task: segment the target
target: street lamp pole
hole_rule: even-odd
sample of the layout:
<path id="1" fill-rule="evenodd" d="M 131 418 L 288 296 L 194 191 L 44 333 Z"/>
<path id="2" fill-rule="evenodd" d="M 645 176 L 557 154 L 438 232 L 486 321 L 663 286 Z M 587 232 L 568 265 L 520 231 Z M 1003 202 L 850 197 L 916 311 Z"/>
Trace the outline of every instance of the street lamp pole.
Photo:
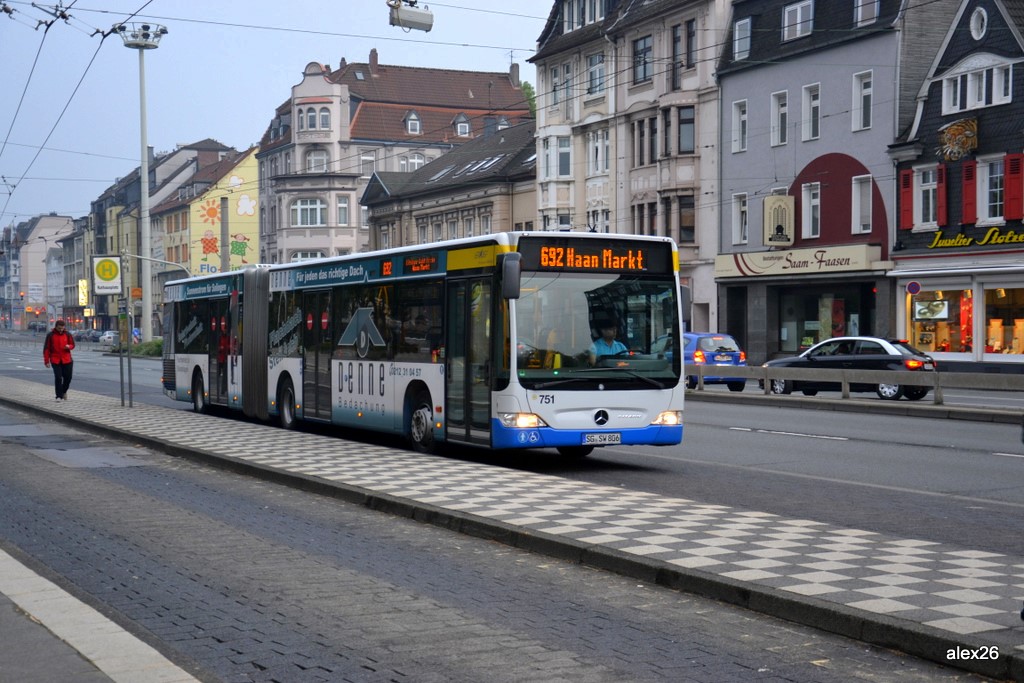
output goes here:
<path id="1" fill-rule="evenodd" d="M 138 50 L 139 63 L 140 117 L 141 162 L 140 168 L 139 244 L 142 260 L 140 272 L 140 285 L 142 290 L 141 341 L 150 341 L 152 337 L 152 271 L 149 257 L 151 257 L 151 233 L 149 195 L 149 160 L 147 134 L 144 55 L 146 50 L 158 48 L 161 37 L 167 33 L 166 27 L 154 24 L 137 23 L 115 24 L 114 30 L 120 34 L 126 47 Z"/>

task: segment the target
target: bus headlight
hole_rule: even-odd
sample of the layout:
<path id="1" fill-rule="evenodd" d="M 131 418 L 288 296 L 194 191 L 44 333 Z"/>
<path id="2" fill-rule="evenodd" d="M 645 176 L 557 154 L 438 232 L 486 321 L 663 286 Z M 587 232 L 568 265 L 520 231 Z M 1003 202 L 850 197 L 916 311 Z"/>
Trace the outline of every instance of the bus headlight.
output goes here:
<path id="1" fill-rule="evenodd" d="M 652 425 L 667 426 L 677 426 L 682 424 L 682 411 L 664 411 L 659 414 L 655 420 L 651 423 Z"/>
<path id="2" fill-rule="evenodd" d="M 498 417 L 504 427 L 509 428 L 535 428 L 548 426 L 538 415 L 530 413 L 500 413 Z"/>

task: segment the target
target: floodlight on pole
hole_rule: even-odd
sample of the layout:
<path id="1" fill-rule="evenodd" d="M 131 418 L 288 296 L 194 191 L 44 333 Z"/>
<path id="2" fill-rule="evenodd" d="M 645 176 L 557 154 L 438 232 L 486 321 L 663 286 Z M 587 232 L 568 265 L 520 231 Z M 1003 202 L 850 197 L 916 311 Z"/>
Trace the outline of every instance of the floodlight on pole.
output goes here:
<path id="1" fill-rule="evenodd" d="M 120 23 L 114 25 L 114 31 L 120 35 L 126 47 L 138 50 L 139 60 L 140 122 L 141 157 L 140 174 L 139 243 L 140 257 L 151 258 L 151 234 L 149 196 L 149 161 L 147 133 L 144 55 L 145 51 L 157 48 L 162 37 L 168 33 L 167 28 L 161 25 L 146 23 Z M 142 314 L 140 324 L 142 341 L 150 341 L 152 337 L 152 277 L 150 261 L 143 259 L 140 271 L 140 284 L 142 291 Z"/>

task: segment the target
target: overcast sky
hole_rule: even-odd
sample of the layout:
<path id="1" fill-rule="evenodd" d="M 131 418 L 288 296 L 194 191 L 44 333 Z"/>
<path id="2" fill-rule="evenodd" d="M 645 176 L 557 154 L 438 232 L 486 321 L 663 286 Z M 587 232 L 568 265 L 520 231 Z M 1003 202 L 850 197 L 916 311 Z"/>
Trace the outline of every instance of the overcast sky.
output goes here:
<path id="1" fill-rule="evenodd" d="M 169 30 L 157 49 L 145 52 L 148 143 L 159 153 L 172 150 L 176 145 L 211 138 L 241 151 L 258 142 L 276 110 L 289 96 L 307 62 L 316 61 L 336 68 L 343 57 L 349 62 L 367 62 L 371 48 L 377 48 L 380 64 L 506 72 L 512 60 L 520 64 L 521 79 L 536 86 L 535 69 L 528 63 L 553 3 L 549 0 L 418 2 L 434 14 L 433 30 L 409 32 L 389 25 L 386 0 L 82 0 L 65 0 L 63 6 L 70 19 L 55 19 L 49 29 L 41 23 L 55 18 L 36 7 L 54 7 L 47 1 L 0 0 L 0 8 L 14 11 L 0 17 L 0 227 L 50 212 L 77 217 L 88 214 L 90 202 L 120 177 L 140 165 L 139 51 L 127 48 L 116 33 L 104 39 L 100 33 L 123 21 L 159 23 Z"/>

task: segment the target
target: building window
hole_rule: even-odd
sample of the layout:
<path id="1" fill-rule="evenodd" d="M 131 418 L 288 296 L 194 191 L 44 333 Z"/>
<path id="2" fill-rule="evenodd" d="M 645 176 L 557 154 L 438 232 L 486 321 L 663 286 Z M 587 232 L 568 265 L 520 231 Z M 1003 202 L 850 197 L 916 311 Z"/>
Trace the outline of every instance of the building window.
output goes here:
<path id="1" fill-rule="evenodd" d="M 474 236 L 474 217 L 465 217 L 464 220 L 464 232 L 466 237 L 470 237 Z"/>
<path id="2" fill-rule="evenodd" d="M 686 54 L 685 63 L 687 68 L 693 68 L 696 63 L 695 54 L 697 46 L 696 43 L 696 21 L 691 19 L 685 23 L 686 39 L 685 56 Z"/>
<path id="3" fill-rule="evenodd" d="M 328 108 L 325 107 L 320 109 L 319 116 L 319 127 L 324 130 L 329 130 L 331 126 L 330 119 L 330 112 Z"/>
<path id="4" fill-rule="evenodd" d="M 973 12 L 970 18 L 969 26 L 972 37 L 977 41 L 982 39 L 985 35 L 987 31 L 988 21 L 987 13 L 984 8 L 978 7 Z"/>
<path id="5" fill-rule="evenodd" d="M 609 133 L 607 128 L 599 131 L 594 131 L 587 134 L 588 155 L 587 170 L 588 175 L 594 175 L 607 172 L 609 165 L 608 158 Z"/>
<path id="6" fill-rule="evenodd" d="M 572 95 L 572 75 L 573 71 L 571 62 L 563 64 L 562 87 L 562 101 L 564 108 L 564 114 L 567 118 L 571 115 Z"/>
<path id="7" fill-rule="evenodd" d="M 484 235 L 491 234 L 491 214 L 486 214 L 481 216 L 481 234 Z"/>
<path id="8" fill-rule="evenodd" d="M 460 121 L 456 123 L 456 135 L 460 137 L 469 137 L 471 130 L 470 125 L 468 121 Z"/>
<path id="9" fill-rule="evenodd" d="M 428 233 L 428 227 L 426 223 L 421 223 L 417 225 L 417 238 L 419 244 L 425 244 L 429 242 Z"/>
<path id="10" fill-rule="evenodd" d="M 658 124 L 658 120 L 657 117 L 652 117 L 648 119 L 649 136 L 648 137 L 649 151 L 648 158 L 650 163 L 654 164 L 657 158 L 658 134 L 657 128 Z"/>
<path id="11" fill-rule="evenodd" d="M 879 0 L 855 0 L 855 19 L 857 26 L 869 25 L 877 20 L 879 11 Z"/>
<path id="12" fill-rule="evenodd" d="M 786 6 L 783 11 L 783 33 L 782 40 L 787 41 L 809 35 L 812 31 L 813 21 L 813 0 L 805 0 Z"/>
<path id="13" fill-rule="evenodd" d="M 814 84 L 803 87 L 802 138 L 804 141 L 816 139 L 820 138 L 820 84 Z"/>
<path id="14" fill-rule="evenodd" d="M 922 225 L 937 226 L 938 220 L 938 195 L 937 168 L 921 169 L 918 175 L 918 213 L 915 217 L 915 225 Z"/>
<path id="15" fill-rule="evenodd" d="M 735 60 L 740 60 L 745 59 L 749 56 L 751 41 L 751 18 L 744 18 L 734 23 L 733 32 L 733 56 Z"/>
<path id="16" fill-rule="evenodd" d="M 645 165 L 645 154 L 646 144 L 645 140 L 646 126 L 646 122 L 642 119 L 633 123 L 635 143 L 635 162 L 634 167 L 640 167 Z"/>
<path id="17" fill-rule="evenodd" d="M 678 242 L 684 244 L 692 244 L 696 242 L 695 221 L 695 198 L 692 196 L 680 196 L 678 199 L 678 209 L 679 229 Z"/>
<path id="18" fill-rule="evenodd" d="M 555 106 L 559 103 L 560 91 L 560 71 L 559 67 L 552 67 L 550 71 L 551 97 L 551 106 Z"/>
<path id="19" fill-rule="evenodd" d="M 297 251 L 292 254 L 291 261 L 295 262 L 322 258 L 326 257 L 323 251 Z"/>
<path id="20" fill-rule="evenodd" d="M 962 111 L 1009 103 L 1012 99 L 1012 65 L 998 65 L 948 77 L 943 80 L 943 114 L 950 114 Z"/>
<path id="21" fill-rule="evenodd" d="M 410 113 L 406 121 L 406 129 L 408 134 L 413 135 L 417 135 L 421 134 L 421 122 L 419 116 L 414 113 Z"/>
<path id="22" fill-rule="evenodd" d="M 821 216 L 820 207 L 820 183 L 809 183 L 802 186 L 802 237 L 806 239 L 820 237 L 820 220 Z"/>
<path id="23" fill-rule="evenodd" d="M 785 91 L 771 94 L 771 113 L 772 117 L 771 134 L 771 145 L 783 145 L 787 143 L 788 131 L 788 93 Z"/>
<path id="24" fill-rule="evenodd" d="M 361 152 L 360 161 L 361 176 L 367 178 L 372 176 L 375 171 L 375 154 L 371 151 Z"/>
<path id="25" fill-rule="evenodd" d="M 748 216 L 747 193 L 740 193 L 732 195 L 732 244 L 747 244 L 748 240 Z"/>
<path id="26" fill-rule="evenodd" d="M 292 227 L 317 227 L 327 225 L 327 205 L 319 199 L 301 199 L 293 202 L 291 208 L 291 223 Z"/>
<path id="27" fill-rule="evenodd" d="M 459 237 L 458 230 L 458 222 L 455 220 L 448 220 L 448 240 L 456 239 Z"/>
<path id="28" fill-rule="evenodd" d="M 732 149 L 733 153 L 746 151 L 747 147 L 747 102 L 743 100 L 733 103 L 732 128 Z"/>
<path id="29" fill-rule="evenodd" d="M 313 130 L 317 128 L 317 117 L 315 109 L 311 107 L 307 110 L 306 115 L 306 126 L 309 130 Z"/>
<path id="30" fill-rule="evenodd" d="M 572 175 L 571 160 L 571 137 L 557 137 L 558 149 L 558 173 L 559 177 L 567 177 Z"/>
<path id="31" fill-rule="evenodd" d="M 423 154 L 418 153 L 414 153 L 409 156 L 409 171 L 415 171 L 419 169 L 425 165 L 425 158 Z"/>
<path id="32" fill-rule="evenodd" d="M 672 48 L 671 81 L 670 85 L 672 90 L 677 90 L 681 89 L 681 73 L 685 65 L 683 58 L 683 25 L 674 25 L 672 28 Z"/>
<path id="33" fill-rule="evenodd" d="M 678 118 L 678 148 L 679 154 L 692 154 L 696 151 L 695 144 L 695 107 L 691 106 L 685 106 L 677 108 Z"/>
<path id="34" fill-rule="evenodd" d="M 647 36 L 633 41 L 633 83 L 637 84 L 650 81 L 652 77 L 652 36 Z"/>
<path id="35" fill-rule="evenodd" d="M 858 234 L 871 233 L 872 223 L 872 176 L 866 176 L 857 176 L 852 179 L 852 234 Z"/>
<path id="36" fill-rule="evenodd" d="M 329 156 L 327 150 L 315 149 L 306 153 L 306 173 L 325 173 L 328 169 Z"/>
<path id="37" fill-rule="evenodd" d="M 977 172 L 978 184 L 978 225 L 1002 224 L 1004 219 L 1004 162 L 1003 158 L 988 160 L 979 159 Z"/>
<path id="38" fill-rule="evenodd" d="M 339 196 L 337 202 L 337 208 L 338 216 L 337 221 L 339 226 L 349 226 L 349 196 Z"/>
<path id="39" fill-rule="evenodd" d="M 304 130 L 305 127 L 304 110 L 300 108 L 297 111 L 298 130 L 300 131 Z"/>
<path id="40" fill-rule="evenodd" d="M 872 72 L 868 71 L 853 75 L 853 104 L 852 108 L 853 124 L 853 131 L 871 129 L 872 121 L 872 99 L 873 95 L 872 84 Z"/>
<path id="41" fill-rule="evenodd" d="M 587 62 L 588 68 L 587 72 L 588 76 L 588 84 L 587 93 L 591 95 L 602 93 L 605 88 L 605 73 L 604 56 L 603 52 L 587 56 Z"/>

